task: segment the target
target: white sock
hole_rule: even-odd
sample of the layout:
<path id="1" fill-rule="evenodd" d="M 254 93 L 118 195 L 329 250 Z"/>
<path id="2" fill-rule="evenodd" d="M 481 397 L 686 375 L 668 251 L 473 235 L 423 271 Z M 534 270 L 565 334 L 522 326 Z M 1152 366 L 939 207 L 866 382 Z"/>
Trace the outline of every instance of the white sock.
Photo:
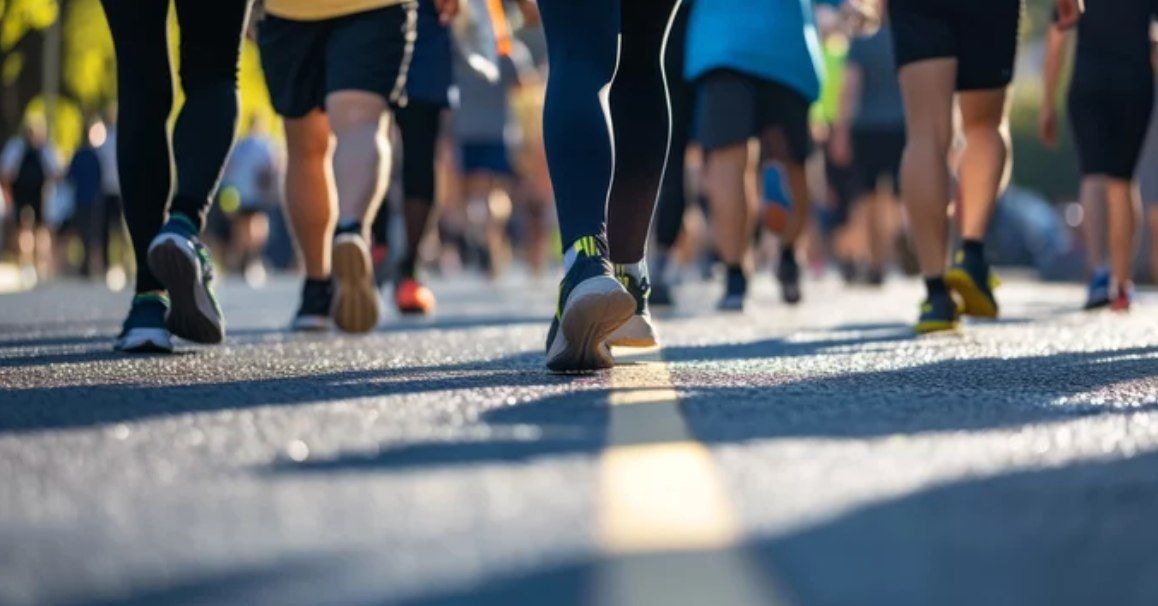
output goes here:
<path id="1" fill-rule="evenodd" d="M 649 276 L 647 264 L 645 260 L 641 260 L 637 262 L 626 264 L 615 264 L 615 273 L 618 275 L 628 275 L 640 282 L 646 280 Z"/>

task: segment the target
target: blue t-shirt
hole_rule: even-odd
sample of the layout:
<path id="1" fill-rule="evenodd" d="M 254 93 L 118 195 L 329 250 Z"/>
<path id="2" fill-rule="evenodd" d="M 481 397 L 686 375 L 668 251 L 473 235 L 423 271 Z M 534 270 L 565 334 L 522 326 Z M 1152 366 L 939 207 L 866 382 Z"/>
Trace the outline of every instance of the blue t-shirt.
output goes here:
<path id="1" fill-rule="evenodd" d="M 688 80 L 693 80 L 715 69 L 730 69 L 785 85 L 795 90 L 811 102 L 818 98 L 823 67 L 819 37 L 813 18 L 813 0 L 698 0 L 693 3 L 689 26 L 685 74 Z M 842 0 L 816 0 L 816 2 L 836 6 Z"/>
<path id="2" fill-rule="evenodd" d="M 100 161 L 94 148 L 86 146 L 78 150 L 71 161 L 68 173 L 68 178 L 74 189 L 74 201 L 77 206 L 90 206 L 98 200 L 101 194 L 101 170 Z"/>

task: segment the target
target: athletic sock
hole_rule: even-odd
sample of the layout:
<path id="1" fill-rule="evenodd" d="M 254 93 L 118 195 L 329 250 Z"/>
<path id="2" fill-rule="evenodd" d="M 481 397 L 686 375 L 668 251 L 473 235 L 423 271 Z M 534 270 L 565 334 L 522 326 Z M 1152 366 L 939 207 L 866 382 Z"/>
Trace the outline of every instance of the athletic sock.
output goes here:
<path id="1" fill-rule="evenodd" d="M 796 264 L 795 248 L 794 245 L 784 245 L 781 250 L 781 256 L 780 258 L 782 263 L 787 263 Z"/>
<path id="2" fill-rule="evenodd" d="M 340 219 L 335 230 L 335 235 L 351 233 L 356 233 L 361 234 L 362 230 L 362 222 L 356 219 L 346 218 L 348 219 Z"/>
<path id="3" fill-rule="evenodd" d="M 566 247 L 563 257 L 564 273 L 568 272 L 574 264 L 580 254 L 590 257 L 607 255 L 608 247 L 605 236 L 589 235 L 578 238 Z"/>
<path id="4" fill-rule="evenodd" d="M 930 299 L 950 296 L 949 295 L 948 288 L 942 275 L 938 275 L 924 279 L 929 300 Z"/>
<path id="5" fill-rule="evenodd" d="M 638 282 L 643 282 L 647 280 L 649 276 L 647 263 L 643 260 L 633 263 L 624 264 L 616 263 L 614 266 L 616 276 L 630 276 Z"/>
<path id="6" fill-rule="evenodd" d="M 727 266 L 726 281 L 728 294 L 742 294 L 746 293 L 747 287 L 747 277 L 742 266 L 740 264 Z"/>
<path id="7" fill-rule="evenodd" d="M 197 223 L 191 218 L 181 212 L 171 212 L 167 224 L 184 236 L 191 239 L 197 236 L 199 231 Z"/>
<path id="8" fill-rule="evenodd" d="M 964 262 L 972 264 L 984 264 L 985 260 L 984 251 L 984 246 L 983 242 L 978 240 L 967 239 L 962 242 L 962 250 L 964 257 Z"/>

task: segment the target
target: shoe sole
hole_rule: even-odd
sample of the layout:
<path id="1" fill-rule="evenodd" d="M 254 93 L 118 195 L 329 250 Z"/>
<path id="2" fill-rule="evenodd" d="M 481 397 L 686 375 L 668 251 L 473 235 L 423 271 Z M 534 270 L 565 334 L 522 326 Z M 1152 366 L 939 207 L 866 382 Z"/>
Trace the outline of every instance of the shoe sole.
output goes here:
<path id="1" fill-rule="evenodd" d="M 171 353 L 174 349 L 169 332 L 165 329 L 155 328 L 138 328 L 129 330 L 125 336 L 118 339 L 114 345 L 114 350 L 125 353 Z"/>
<path id="2" fill-rule="evenodd" d="M 334 322 L 342 331 L 350 333 L 366 333 L 376 328 L 379 320 L 379 296 L 374 280 L 370 252 L 361 239 L 354 237 L 346 239 L 339 236 L 334 243 L 333 252 L 333 273 L 335 285 L 334 299 L 331 312 Z"/>
<path id="3" fill-rule="evenodd" d="M 631 319 L 637 309 L 635 300 L 618 281 L 608 276 L 599 276 L 582 281 L 572 292 L 561 316 L 559 330 L 547 354 L 547 368 L 554 373 L 571 373 L 588 372 L 610 368 L 615 365 L 606 342 L 606 338 Z"/>
<path id="4" fill-rule="evenodd" d="M 968 273 L 959 269 L 951 269 L 946 274 L 944 280 L 947 286 L 961 297 L 963 305 L 961 312 L 965 315 L 990 319 L 998 317 L 998 308 L 996 302 L 984 292 Z"/>
<path id="5" fill-rule="evenodd" d="M 147 259 L 149 268 L 168 291 L 171 306 L 167 321 L 168 328 L 174 335 L 193 342 L 207 344 L 222 343 L 225 335 L 224 321 L 203 283 L 203 275 L 198 257 L 185 238 L 172 234 L 162 234 L 155 239 L 149 247 Z"/>
<path id="6" fill-rule="evenodd" d="M 612 333 L 607 340 L 608 346 L 639 348 L 655 347 L 659 344 L 655 328 L 649 318 L 635 313 L 630 319 Z"/>
<path id="7" fill-rule="evenodd" d="M 956 321 L 927 321 L 919 322 L 914 328 L 914 332 L 919 335 L 929 334 L 943 332 L 948 332 L 957 331 L 960 324 Z"/>

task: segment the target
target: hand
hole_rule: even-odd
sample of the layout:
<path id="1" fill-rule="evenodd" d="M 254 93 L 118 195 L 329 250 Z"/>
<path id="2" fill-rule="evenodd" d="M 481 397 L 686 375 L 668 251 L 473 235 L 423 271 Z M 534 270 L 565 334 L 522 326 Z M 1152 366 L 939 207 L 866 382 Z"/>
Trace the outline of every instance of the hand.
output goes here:
<path id="1" fill-rule="evenodd" d="M 1048 107 L 1043 109 L 1039 116 L 1038 124 L 1039 138 L 1048 149 L 1056 149 L 1058 145 L 1057 118 L 1056 112 L 1051 108 Z"/>
<path id="2" fill-rule="evenodd" d="M 837 167 L 848 167 L 853 162 L 853 155 L 850 131 L 848 127 L 838 125 L 833 128 L 829 145 L 830 158 Z"/>
<path id="3" fill-rule="evenodd" d="M 520 0 L 518 4 L 523 20 L 523 24 L 528 27 L 535 27 L 541 24 L 541 15 L 536 3 L 531 0 Z"/>
<path id="4" fill-rule="evenodd" d="M 881 18 L 878 1 L 874 0 L 846 0 L 841 7 L 841 11 L 845 25 L 851 35 L 856 36 L 869 36 L 875 33 L 881 27 Z"/>
<path id="5" fill-rule="evenodd" d="M 436 10 L 439 16 L 439 20 L 442 25 L 449 25 L 452 20 L 456 17 L 460 9 L 460 0 L 434 0 Z"/>
<path id="6" fill-rule="evenodd" d="M 1059 30 L 1064 31 L 1069 29 L 1076 25 L 1084 11 L 1084 0 L 1056 0 L 1057 12 L 1057 18 L 1054 24 Z"/>

